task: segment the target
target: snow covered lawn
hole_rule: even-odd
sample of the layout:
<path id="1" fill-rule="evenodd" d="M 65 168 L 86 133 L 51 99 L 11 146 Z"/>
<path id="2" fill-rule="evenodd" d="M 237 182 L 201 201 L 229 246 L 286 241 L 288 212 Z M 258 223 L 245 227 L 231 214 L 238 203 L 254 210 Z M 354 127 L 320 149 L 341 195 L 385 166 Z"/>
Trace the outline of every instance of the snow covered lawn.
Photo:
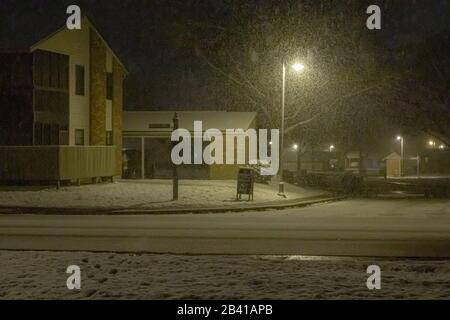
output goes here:
<path id="1" fill-rule="evenodd" d="M 38 252 L 0 251 L 0 299 L 450 299 L 450 260 L 389 259 L 377 258 L 327 258 L 298 256 L 250 256 L 246 255 L 234 256 L 129 254 L 72 252 Z M 66 286 L 67 275 L 65 271 L 68 265 L 77 264 L 81 269 L 81 291 L 69 291 Z M 366 271 L 368 266 L 374 264 L 379 265 L 381 269 L 381 290 L 368 290 L 366 286 L 367 276 Z"/>
<path id="2" fill-rule="evenodd" d="M 260 204 L 266 202 L 281 201 L 284 200 L 277 195 L 277 185 L 271 185 L 255 184 L 254 201 L 236 201 L 236 182 L 229 180 L 224 181 L 198 180 L 184 180 L 180 181 L 179 201 L 172 202 L 172 185 L 170 180 L 147 180 L 143 181 L 129 180 L 122 180 L 114 183 L 63 187 L 59 190 L 54 188 L 6 187 L 0 187 L 0 206 L 7 207 L 37 207 L 60 208 L 145 208 L 168 207 L 180 208 L 193 207 L 204 207 L 227 206 Z M 308 190 L 289 185 L 287 185 L 287 199 L 305 198 L 322 194 L 323 192 L 315 190 Z"/>

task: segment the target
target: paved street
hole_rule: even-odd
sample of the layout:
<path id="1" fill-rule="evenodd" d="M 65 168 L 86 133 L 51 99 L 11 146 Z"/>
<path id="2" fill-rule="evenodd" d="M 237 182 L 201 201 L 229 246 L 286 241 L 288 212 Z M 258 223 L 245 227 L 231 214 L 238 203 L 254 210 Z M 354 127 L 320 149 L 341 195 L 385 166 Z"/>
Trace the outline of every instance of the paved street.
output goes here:
<path id="1" fill-rule="evenodd" d="M 0 249 L 67 250 L 207 254 L 275 254 L 397 256 L 450 257 L 450 200 L 436 199 L 429 200 L 423 199 L 394 200 L 354 199 L 302 208 L 281 210 L 218 214 L 156 215 L 85 216 L 25 215 L 0 215 Z"/>

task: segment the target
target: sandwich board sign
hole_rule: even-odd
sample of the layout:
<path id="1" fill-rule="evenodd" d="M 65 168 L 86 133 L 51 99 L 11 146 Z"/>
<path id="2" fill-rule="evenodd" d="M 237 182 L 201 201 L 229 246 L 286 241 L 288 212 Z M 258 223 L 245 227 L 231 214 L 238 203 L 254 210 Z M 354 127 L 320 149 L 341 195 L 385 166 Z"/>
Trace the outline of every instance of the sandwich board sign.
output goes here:
<path id="1" fill-rule="evenodd" d="M 237 181 L 237 187 L 236 200 L 241 200 L 243 194 L 244 195 L 248 195 L 248 201 L 253 200 L 254 186 L 254 172 L 252 168 L 241 167 L 239 170 Z"/>

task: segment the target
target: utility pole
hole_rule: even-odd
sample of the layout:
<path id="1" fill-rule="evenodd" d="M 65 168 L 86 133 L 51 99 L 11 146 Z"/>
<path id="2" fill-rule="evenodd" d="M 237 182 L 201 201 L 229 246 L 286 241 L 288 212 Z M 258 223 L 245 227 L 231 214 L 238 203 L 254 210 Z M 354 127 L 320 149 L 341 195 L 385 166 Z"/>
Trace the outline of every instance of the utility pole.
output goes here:
<path id="1" fill-rule="evenodd" d="M 404 174 L 404 139 L 402 136 L 401 141 L 401 175 L 403 178 Z"/>
<path id="2" fill-rule="evenodd" d="M 173 201 L 178 200 L 178 188 L 179 190 L 178 182 L 179 178 L 178 177 L 178 166 L 174 163 L 172 163 L 173 169 Z M 179 120 L 178 113 L 176 112 L 174 113 L 173 122 L 173 131 L 177 130 L 179 127 Z"/>
<path id="3" fill-rule="evenodd" d="M 285 120 L 285 102 L 286 80 L 286 65 L 283 61 L 282 68 L 282 90 L 281 113 L 281 126 L 280 141 L 279 164 L 279 190 L 278 195 L 285 197 L 284 188 L 284 142 Z M 291 66 L 297 72 L 302 72 L 305 67 L 303 64 L 297 63 Z"/>
<path id="4" fill-rule="evenodd" d="M 400 169 L 400 175 L 401 177 L 404 176 L 404 139 L 401 135 L 397 136 L 397 141 L 399 141 L 401 145 L 401 152 Z"/>
<path id="5" fill-rule="evenodd" d="M 285 106 L 285 88 L 286 68 L 285 63 L 283 63 L 282 68 L 282 90 L 281 113 L 281 130 L 280 141 L 279 164 L 279 190 L 278 195 L 285 197 L 284 190 L 284 176 L 283 178 L 284 170 L 284 134 L 284 128 L 285 122 L 284 124 L 285 118 L 284 120 Z"/>

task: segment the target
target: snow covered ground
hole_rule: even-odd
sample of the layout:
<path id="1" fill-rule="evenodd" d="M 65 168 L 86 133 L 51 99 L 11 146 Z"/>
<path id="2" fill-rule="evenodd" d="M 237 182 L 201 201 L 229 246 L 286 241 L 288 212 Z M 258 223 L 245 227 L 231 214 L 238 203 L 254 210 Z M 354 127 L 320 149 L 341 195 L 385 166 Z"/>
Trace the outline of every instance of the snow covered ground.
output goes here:
<path id="1" fill-rule="evenodd" d="M 0 299 L 450 299 L 450 260 L 391 259 L 375 258 L 344 258 L 293 256 L 273 256 L 175 255 L 133 254 L 73 252 L 0 251 Z M 66 286 L 67 275 L 64 270 L 72 263 L 81 266 L 81 291 L 69 291 Z M 367 277 L 366 268 L 373 263 L 381 267 L 381 290 L 368 290 L 366 286 Z"/>
<path id="2" fill-rule="evenodd" d="M 39 207 L 62 208 L 144 208 L 167 207 L 204 207 L 260 204 L 266 202 L 278 201 L 283 200 L 277 194 L 277 186 L 260 184 L 255 184 L 254 201 L 236 201 L 236 182 L 231 180 L 212 180 L 184 180 L 180 181 L 179 201 L 172 201 L 172 185 L 170 180 L 147 180 L 143 181 L 129 180 L 122 180 L 117 182 L 95 185 L 88 185 L 63 187 L 59 190 L 54 188 L 6 187 L 0 187 L 0 206 L 7 207 Z M 322 191 L 307 190 L 287 184 L 287 199 L 308 197 L 323 194 Z"/>

